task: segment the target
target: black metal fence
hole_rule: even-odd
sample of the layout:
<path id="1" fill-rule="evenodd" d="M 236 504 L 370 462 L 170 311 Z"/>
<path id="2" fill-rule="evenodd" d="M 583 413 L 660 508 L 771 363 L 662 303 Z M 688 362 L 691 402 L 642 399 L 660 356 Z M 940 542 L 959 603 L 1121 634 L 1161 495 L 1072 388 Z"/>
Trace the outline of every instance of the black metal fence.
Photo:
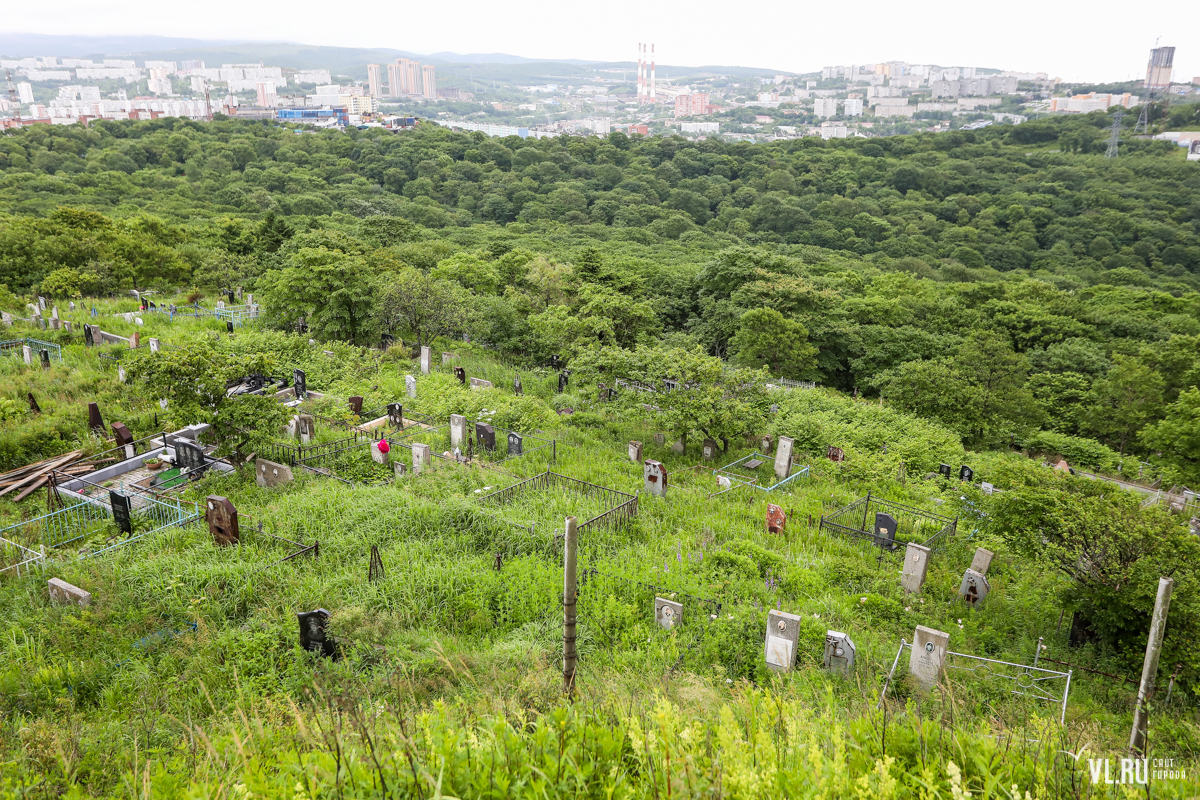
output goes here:
<path id="1" fill-rule="evenodd" d="M 530 492 L 555 488 L 564 488 L 599 500 L 604 510 L 577 526 L 580 531 L 592 526 L 598 527 L 613 527 L 618 526 L 636 517 L 638 508 L 638 496 L 563 475 L 547 471 L 484 496 L 480 500 L 481 504 L 505 505 Z"/>
<path id="2" fill-rule="evenodd" d="M 820 529 L 871 542 L 882 550 L 897 552 L 907 543 L 918 543 L 933 551 L 940 550 L 946 540 L 956 532 L 958 519 L 934 513 L 896 502 L 868 495 L 820 519 Z M 875 513 L 886 513 L 893 517 L 897 524 L 894 536 L 884 535 L 873 525 Z"/>

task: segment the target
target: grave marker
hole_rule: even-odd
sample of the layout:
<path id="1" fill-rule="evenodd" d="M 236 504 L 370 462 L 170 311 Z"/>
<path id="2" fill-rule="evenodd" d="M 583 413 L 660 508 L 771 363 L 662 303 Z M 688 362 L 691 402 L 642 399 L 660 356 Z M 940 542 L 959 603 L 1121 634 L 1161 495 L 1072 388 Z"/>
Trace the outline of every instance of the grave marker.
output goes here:
<path id="1" fill-rule="evenodd" d="M 256 482 L 258 486 L 269 488 L 288 483 L 293 480 L 293 473 L 289 466 L 259 458 L 256 462 Z"/>
<path id="2" fill-rule="evenodd" d="M 783 508 L 774 504 L 768 503 L 766 507 L 766 528 L 768 533 L 774 533 L 781 534 L 785 532 L 787 520 L 786 514 Z"/>
<path id="3" fill-rule="evenodd" d="M 152 337 L 148 339 L 149 348 L 152 353 L 156 353 L 160 352 L 160 342 L 158 338 Z"/>
<path id="4" fill-rule="evenodd" d="M 564 371 L 558 374 L 558 393 L 560 394 L 565 393 L 569 385 L 569 378 L 567 373 Z"/>
<path id="5" fill-rule="evenodd" d="M 443 351 L 441 354 L 442 364 L 444 366 L 448 365 L 448 364 L 457 357 L 452 353 Z"/>
<path id="6" fill-rule="evenodd" d="M 135 455 L 132 435 L 126 426 L 120 422 L 116 422 L 111 425 L 114 435 L 116 446 L 124 449 L 126 458 L 133 458 Z"/>
<path id="7" fill-rule="evenodd" d="M 136 331 L 131 333 L 129 339 L 129 345 L 130 349 L 137 349 L 140 345 L 140 333 Z"/>
<path id="8" fill-rule="evenodd" d="M 89 324 L 85 323 L 83 327 L 84 329 L 85 344 L 87 347 L 91 347 L 95 345 L 95 335 L 93 331 L 93 327 Z"/>
<path id="9" fill-rule="evenodd" d="M 328 657 L 334 657 L 336 653 L 335 642 L 326 634 L 326 627 L 331 614 L 321 607 L 313 611 L 297 614 L 299 626 L 301 647 L 305 650 Z"/>
<path id="10" fill-rule="evenodd" d="M 422 374 L 430 375 L 431 369 L 431 349 L 427 346 L 421 346 L 420 351 L 420 369 Z"/>
<path id="11" fill-rule="evenodd" d="M 45 310 L 47 306 L 47 302 L 45 297 L 38 296 L 38 304 L 39 310 Z"/>
<path id="12" fill-rule="evenodd" d="M 476 423 L 475 428 L 476 439 L 477 443 L 481 449 L 487 452 L 494 452 L 495 448 L 495 431 L 493 425 L 482 423 Z"/>
<path id="13" fill-rule="evenodd" d="M 628 456 L 631 462 L 636 464 L 642 462 L 642 454 L 643 446 L 640 441 L 630 441 L 628 445 Z"/>
<path id="14" fill-rule="evenodd" d="M 492 382 L 483 379 L 475 378 L 470 378 L 470 385 L 472 390 L 478 390 L 494 388 Z"/>
<path id="15" fill-rule="evenodd" d="M 385 352 L 393 345 L 395 340 L 393 335 L 385 333 L 381 335 L 381 349 Z"/>
<path id="16" fill-rule="evenodd" d="M 123 384 L 127 381 L 127 376 L 124 367 L 118 363 L 118 382 Z"/>
<path id="17" fill-rule="evenodd" d="M 824 668 L 847 674 L 852 672 L 855 664 L 856 648 L 852 640 L 847 634 L 837 631 L 827 630 L 823 663 Z"/>
<path id="18" fill-rule="evenodd" d="M 414 376 L 406 374 L 405 379 L 407 394 L 410 399 L 415 399 L 417 396 L 417 382 Z"/>
<path id="19" fill-rule="evenodd" d="M 513 432 L 509 432 L 508 437 L 508 447 L 507 452 L 508 456 L 518 456 L 523 454 L 523 438 L 520 434 Z"/>
<path id="20" fill-rule="evenodd" d="M 519 396 L 523 395 L 523 387 L 520 378 L 519 374 L 515 376 L 513 384 L 514 394 Z"/>
<path id="21" fill-rule="evenodd" d="M 961 465 L 959 475 L 960 481 L 968 482 L 969 483 L 973 481 L 973 471 L 968 465 Z"/>
<path id="22" fill-rule="evenodd" d="M 91 593 L 57 578 L 49 578 L 48 583 L 48 590 L 51 603 L 58 603 L 73 604 L 83 607 L 90 607 Z"/>
<path id="23" fill-rule="evenodd" d="M 414 474 L 419 474 L 426 468 L 432 469 L 432 463 L 431 448 L 429 444 L 413 443 L 412 450 L 413 461 L 412 470 Z"/>
<path id="24" fill-rule="evenodd" d="M 790 671 L 795 662 L 800 626 L 800 618 L 796 615 L 776 610 L 770 610 L 768 614 L 765 647 L 765 658 L 768 669 L 775 671 Z"/>
<path id="25" fill-rule="evenodd" d="M 27 395 L 28 404 L 31 412 L 35 414 L 40 414 L 41 410 L 34 396 L 30 391 Z"/>
<path id="26" fill-rule="evenodd" d="M 183 473 L 197 473 L 203 470 L 205 466 L 205 457 L 203 449 L 197 444 L 177 438 L 174 442 L 176 467 L 177 465 Z"/>
<path id="27" fill-rule="evenodd" d="M 668 482 L 668 475 L 663 465 L 659 462 L 652 460 L 646 460 L 644 463 L 644 492 L 658 496 L 665 496 Z"/>
<path id="28" fill-rule="evenodd" d="M 792 438 L 780 435 L 774 461 L 774 473 L 777 479 L 781 481 L 789 477 L 791 472 L 792 460 L 792 453 L 794 442 Z"/>
<path id="29" fill-rule="evenodd" d="M 40 362 L 43 369 L 50 369 L 51 365 L 50 355 L 49 350 L 43 349 L 39 351 Z"/>
<path id="30" fill-rule="evenodd" d="M 550 358 L 550 365 L 552 369 L 558 369 L 560 365 L 559 355 L 553 354 Z"/>
<path id="31" fill-rule="evenodd" d="M 986 576 L 995 553 L 991 551 L 983 548 L 977 548 L 974 555 L 970 568 L 982 575 Z"/>
<path id="32" fill-rule="evenodd" d="M 303 444 L 309 444 L 315 437 L 315 420 L 313 416 L 308 414 L 302 414 L 295 417 L 296 427 L 296 434 Z"/>
<path id="33" fill-rule="evenodd" d="M 875 516 L 875 532 L 877 544 L 881 547 L 891 549 L 895 547 L 895 538 L 898 528 L 898 521 L 889 514 L 882 512 L 877 512 Z"/>
<path id="34" fill-rule="evenodd" d="M 109 495 L 110 505 L 116 525 L 120 531 L 126 534 L 132 534 L 132 506 L 130 498 L 115 491 L 110 491 Z"/>
<path id="35" fill-rule="evenodd" d="M 717 443 L 710 438 L 704 440 L 702 447 L 702 457 L 706 460 L 711 460 L 715 458 L 718 452 Z"/>
<path id="36" fill-rule="evenodd" d="M 386 439 L 372 442 L 370 449 L 371 458 L 374 462 L 382 465 L 388 463 L 388 453 L 390 449 Z"/>
<path id="37" fill-rule="evenodd" d="M 660 447 L 665 446 L 665 434 L 661 433 L 656 433 L 654 439 L 655 437 L 655 444 Z"/>
<path id="38" fill-rule="evenodd" d="M 211 495 L 206 498 L 206 520 L 215 543 L 220 547 L 239 544 L 240 534 L 237 508 L 224 496 Z"/>
<path id="39" fill-rule="evenodd" d="M 931 552 L 930 548 L 914 543 L 909 543 L 906 547 L 901 578 L 902 588 L 907 592 L 915 593 L 920 591 L 925 581 Z"/>
<path id="40" fill-rule="evenodd" d="M 467 381 L 465 370 L 463 367 L 457 366 L 453 368 L 454 377 L 460 382 L 460 385 L 466 385 Z"/>
<path id="41" fill-rule="evenodd" d="M 28 345 L 22 345 L 22 353 L 24 361 L 26 365 L 32 365 L 33 359 L 33 353 L 32 348 Z"/>
<path id="42" fill-rule="evenodd" d="M 682 438 L 674 442 L 671 447 L 672 451 L 678 454 L 682 454 L 685 452 L 686 446 Z"/>
<path id="43" fill-rule="evenodd" d="M 655 621 L 662 629 L 671 630 L 675 627 L 682 624 L 683 605 L 677 602 L 657 597 L 654 599 L 655 609 Z"/>
<path id="44" fill-rule="evenodd" d="M 388 403 L 387 408 L 388 418 L 391 425 L 402 428 L 404 427 L 403 416 L 403 406 L 399 403 Z"/>
<path id="45" fill-rule="evenodd" d="M 397 461 L 393 463 L 396 480 L 398 480 L 404 477 L 407 471 L 406 465 L 402 461 Z"/>
<path id="46" fill-rule="evenodd" d="M 844 451 L 842 448 L 830 445 L 827 450 L 827 457 L 830 461 L 842 463 L 845 459 Z"/>
<path id="47" fill-rule="evenodd" d="M 304 401 L 307 397 L 306 373 L 301 369 L 297 368 L 293 370 L 293 383 L 294 393 L 297 399 Z"/>
<path id="48" fill-rule="evenodd" d="M 59 319 L 59 313 L 58 309 L 55 304 L 51 309 L 51 320 L 55 320 Z"/>
<path id="49" fill-rule="evenodd" d="M 951 475 L 951 466 L 942 462 L 939 466 L 938 470 L 942 477 L 946 479 L 950 479 Z"/>
<path id="50" fill-rule="evenodd" d="M 949 634 L 941 631 L 923 626 L 916 626 L 914 640 L 910 653 L 909 672 L 923 689 L 930 689 L 935 686 L 942 673 L 949 643 Z"/>
<path id="51" fill-rule="evenodd" d="M 760 449 L 763 455 L 770 455 L 773 442 L 771 435 L 763 435 L 760 440 Z"/>
<path id="52" fill-rule="evenodd" d="M 959 597 L 974 608 L 985 599 L 990 590 L 990 585 L 985 575 L 968 568 L 965 572 L 959 590 Z"/>
<path id="53" fill-rule="evenodd" d="M 11 327 L 13 320 L 12 315 L 7 312 L 0 312 L 0 320 L 2 320 L 5 326 Z"/>
<path id="54" fill-rule="evenodd" d="M 89 428 L 94 432 L 102 436 L 104 435 L 104 425 L 99 408 L 97 403 L 93 402 L 88 404 L 88 410 Z"/>
<path id="55" fill-rule="evenodd" d="M 140 317 L 136 317 L 135 320 L 135 324 L 139 326 L 143 326 L 144 324 L 143 319 Z"/>
<path id="56" fill-rule="evenodd" d="M 362 411 L 363 397 L 359 396 L 352 396 L 348 398 L 348 406 L 350 411 L 356 416 L 360 416 Z"/>
<path id="57" fill-rule="evenodd" d="M 981 482 L 980 486 L 981 490 L 984 494 L 989 496 L 993 494 L 995 490 L 994 485 L 988 482 Z"/>
<path id="58" fill-rule="evenodd" d="M 467 422 L 466 417 L 462 415 L 452 414 L 450 417 L 450 427 L 451 449 L 458 449 L 463 448 L 467 434 Z"/>

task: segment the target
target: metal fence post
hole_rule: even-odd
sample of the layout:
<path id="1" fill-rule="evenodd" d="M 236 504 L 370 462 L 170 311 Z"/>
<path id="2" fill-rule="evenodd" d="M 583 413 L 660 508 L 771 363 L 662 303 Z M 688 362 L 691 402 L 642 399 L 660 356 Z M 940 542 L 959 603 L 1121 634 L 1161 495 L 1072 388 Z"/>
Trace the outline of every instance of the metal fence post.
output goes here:
<path id="1" fill-rule="evenodd" d="M 574 698 L 577 655 L 576 649 L 577 595 L 576 569 L 577 565 L 577 519 L 570 515 L 565 522 L 564 561 L 564 593 L 563 597 L 564 619 L 563 691 L 570 698 Z"/>

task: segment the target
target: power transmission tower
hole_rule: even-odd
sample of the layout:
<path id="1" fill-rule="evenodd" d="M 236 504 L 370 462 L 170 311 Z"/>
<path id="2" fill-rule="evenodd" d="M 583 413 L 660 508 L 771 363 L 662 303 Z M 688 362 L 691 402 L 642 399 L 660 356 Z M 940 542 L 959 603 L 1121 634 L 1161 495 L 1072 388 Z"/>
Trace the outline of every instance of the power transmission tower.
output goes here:
<path id="1" fill-rule="evenodd" d="M 6 69 L 5 72 L 8 96 L 10 101 L 14 104 L 19 104 L 19 100 L 17 91 L 12 79 L 12 75 L 10 70 Z"/>
<path id="2" fill-rule="evenodd" d="M 1105 156 L 1109 159 L 1118 157 L 1118 146 L 1121 121 L 1123 117 L 1123 112 L 1119 111 L 1114 114 L 1110 132 L 1109 144 Z"/>

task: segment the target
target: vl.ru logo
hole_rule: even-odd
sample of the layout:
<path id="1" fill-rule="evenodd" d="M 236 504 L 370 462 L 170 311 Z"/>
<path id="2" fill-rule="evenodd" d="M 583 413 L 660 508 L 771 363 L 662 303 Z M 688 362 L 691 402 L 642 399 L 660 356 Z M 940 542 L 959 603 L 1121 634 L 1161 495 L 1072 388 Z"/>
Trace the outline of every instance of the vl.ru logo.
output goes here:
<path id="1" fill-rule="evenodd" d="M 1110 759 L 1088 759 L 1090 776 L 1093 784 L 1109 784 L 1148 785 L 1151 779 L 1160 780 L 1177 780 L 1186 778 L 1186 770 L 1175 768 L 1174 759 L 1139 759 L 1121 758 L 1119 762 L 1119 775 L 1114 777 Z"/>

